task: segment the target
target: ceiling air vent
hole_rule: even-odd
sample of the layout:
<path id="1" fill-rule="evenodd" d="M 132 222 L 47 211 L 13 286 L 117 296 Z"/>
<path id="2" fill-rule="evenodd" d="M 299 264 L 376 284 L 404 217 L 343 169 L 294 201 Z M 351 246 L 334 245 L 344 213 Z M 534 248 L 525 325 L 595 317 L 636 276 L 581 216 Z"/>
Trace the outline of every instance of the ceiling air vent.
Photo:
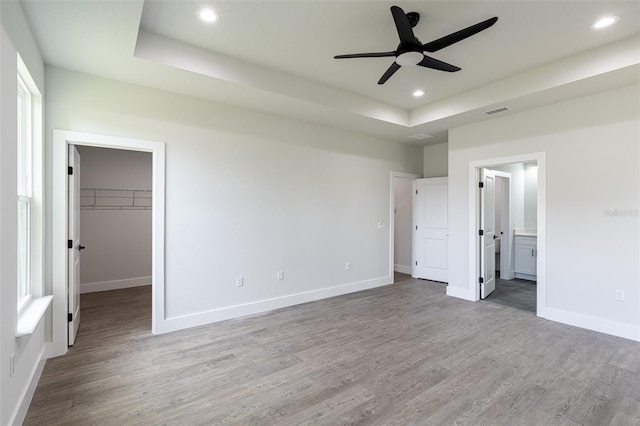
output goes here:
<path id="1" fill-rule="evenodd" d="M 435 137 L 433 135 L 429 135 L 424 133 L 421 133 L 414 135 L 408 137 L 410 138 L 418 140 L 422 140 L 431 138 Z"/>
<path id="2" fill-rule="evenodd" d="M 501 107 L 491 110 L 485 112 L 485 114 L 490 115 L 491 115 L 504 112 L 510 110 L 510 108 L 506 107 Z"/>

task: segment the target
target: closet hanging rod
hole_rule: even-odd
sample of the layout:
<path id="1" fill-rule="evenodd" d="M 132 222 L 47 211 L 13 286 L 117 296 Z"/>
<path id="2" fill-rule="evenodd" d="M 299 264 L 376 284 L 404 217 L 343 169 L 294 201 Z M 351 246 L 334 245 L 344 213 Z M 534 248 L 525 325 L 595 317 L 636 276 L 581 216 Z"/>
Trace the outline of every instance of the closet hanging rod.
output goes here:
<path id="1" fill-rule="evenodd" d="M 144 189 L 124 189 L 102 188 L 81 188 L 80 198 L 81 202 L 80 208 L 84 210 L 150 210 L 152 207 L 152 190 Z"/>

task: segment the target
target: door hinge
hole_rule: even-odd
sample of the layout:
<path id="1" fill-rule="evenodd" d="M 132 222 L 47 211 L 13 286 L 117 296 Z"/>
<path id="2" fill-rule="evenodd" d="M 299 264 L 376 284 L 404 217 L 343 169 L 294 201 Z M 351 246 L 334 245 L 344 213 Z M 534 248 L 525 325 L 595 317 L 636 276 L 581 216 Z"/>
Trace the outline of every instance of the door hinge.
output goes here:
<path id="1" fill-rule="evenodd" d="M 479 235 L 482 236 L 484 235 L 484 231 L 483 230 L 479 230 Z"/>
<path id="2" fill-rule="evenodd" d="M 483 188 L 484 186 L 484 182 L 479 182 L 479 188 Z"/>
<path id="3" fill-rule="evenodd" d="M 418 194 L 418 190 L 416 188 L 416 196 Z"/>
<path id="4" fill-rule="evenodd" d="M 73 175 L 73 167 L 69 166 L 68 167 L 68 175 Z"/>
<path id="5" fill-rule="evenodd" d="M 73 315 L 72 313 L 68 313 L 68 322 L 72 322 L 73 320 Z"/>
<path id="6" fill-rule="evenodd" d="M 484 283 L 484 281 L 483 277 L 479 277 L 479 283 L 482 284 Z"/>
<path id="7" fill-rule="evenodd" d="M 68 240 L 68 247 L 69 249 L 73 248 L 73 242 L 72 240 Z"/>
<path id="8" fill-rule="evenodd" d="M 416 260 L 415 263 L 416 267 L 418 264 Z"/>
<path id="9" fill-rule="evenodd" d="M 416 224 L 415 229 L 418 230 L 418 226 Z"/>

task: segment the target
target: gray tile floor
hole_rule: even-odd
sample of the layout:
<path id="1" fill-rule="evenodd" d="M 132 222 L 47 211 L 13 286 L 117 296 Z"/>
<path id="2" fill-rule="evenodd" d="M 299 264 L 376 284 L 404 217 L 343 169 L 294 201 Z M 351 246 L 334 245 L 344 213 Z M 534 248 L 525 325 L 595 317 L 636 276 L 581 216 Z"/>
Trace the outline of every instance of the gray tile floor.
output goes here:
<path id="1" fill-rule="evenodd" d="M 520 279 L 504 280 L 497 278 L 495 290 L 485 300 L 485 301 L 536 313 L 536 282 Z"/>
<path id="2" fill-rule="evenodd" d="M 526 311 L 536 313 L 536 290 L 536 282 L 532 281 L 519 279 L 505 280 L 497 278 L 495 290 L 485 300 L 485 301 Z M 411 275 L 395 272 L 394 279 L 396 283 L 411 279 Z M 497 271 L 495 276 L 499 276 L 499 271 Z"/>

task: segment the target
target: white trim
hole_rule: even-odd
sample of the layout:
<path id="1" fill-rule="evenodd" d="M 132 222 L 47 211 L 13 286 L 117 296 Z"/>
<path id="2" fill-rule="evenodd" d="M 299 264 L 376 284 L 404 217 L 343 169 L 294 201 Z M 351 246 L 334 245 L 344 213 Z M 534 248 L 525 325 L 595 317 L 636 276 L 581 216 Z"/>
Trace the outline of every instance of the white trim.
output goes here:
<path id="1" fill-rule="evenodd" d="M 49 295 L 50 296 L 38 297 L 30 297 L 28 302 L 24 308 L 19 314 L 17 324 L 16 337 L 21 337 L 33 334 L 51 303 L 53 296 Z"/>
<path id="2" fill-rule="evenodd" d="M 152 274 L 153 278 L 152 303 L 152 332 L 156 334 L 166 332 L 165 315 L 164 257 L 165 249 L 165 144 L 161 142 L 53 129 L 52 178 L 52 247 L 53 316 L 52 341 L 46 357 L 60 356 L 67 352 L 67 244 L 68 214 L 67 145 L 70 144 L 139 151 L 151 152 L 153 165 L 152 189 L 154 194 L 154 204 L 152 212 Z"/>
<path id="3" fill-rule="evenodd" d="M 603 333 L 636 341 L 640 341 L 640 327 L 632 325 L 612 321 L 553 308 L 547 307 L 545 318 L 549 320 Z"/>
<path id="4" fill-rule="evenodd" d="M 43 348 L 38 357 L 38 361 L 35 365 L 28 384 L 20 398 L 15 411 L 9 421 L 8 425 L 22 425 L 26 416 L 34 395 L 47 359 L 44 356 L 45 348 Z"/>
<path id="5" fill-rule="evenodd" d="M 80 292 L 81 294 L 105 291 L 129 288 L 152 285 L 152 276 L 145 277 L 141 277 L 107 281 L 100 282 L 84 283 L 80 283 Z"/>
<path id="6" fill-rule="evenodd" d="M 394 178 L 398 178 L 414 180 L 420 178 L 422 175 L 411 173 L 394 171 L 390 171 L 390 190 L 389 223 L 389 274 L 392 278 L 395 267 L 395 249 L 394 245 L 395 229 L 395 216 L 394 207 L 395 203 L 394 184 Z M 412 241 L 411 246 L 413 251 L 413 243 Z M 411 274 L 411 271 L 405 273 Z M 413 252 L 412 257 L 413 259 Z"/>
<path id="7" fill-rule="evenodd" d="M 453 287 L 448 285 L 446 289 L 446 295 L 470 301 L 475 301 L 479 300 L 475 296 L 473 292 L 472 292 L 467 289 L 462 289 L 457 287 Z"/>
<path id="8" fill-rule="evenodd" d="M 412 267 L 403 265 L 394 264 L 394 271 L 397 272 L 398 272 L 411 275 L 412 271 Z"/>
<path id="9" fill-rule="evenodd" d="M 536 161 L 538 168 L 537 197 L 537 308 L 537 316 L 546 317 L 547 306 L 546 301 L 546 151 L 521 155 L 473 161 L 469 162 L 468 182 L 469 218 L 468 246 L 469 250 L 469 278 L 467 290 L 474 298 L 462 297 L 468 300 L 480 300 L 480 292 L 478 280 L 480 267 L 478 250 L 480 242 L 476 231 L 479 218 L 478 205 L 479 205 L 477 185 L 479 168 L 510 164 Z M 460 289 L 457 289 L 451 293 L 458 293 Z"/>
<path id="10" fill-rule="evenodd" d="M 244 304 L 220 308 L 182 316 L 167 318 L 164 324 L 165 332 L 175 331 L 241 317 L 265 312 L 286 307 L 352 293 L 359 291 L 385 286 L 393 283 L 393 276 L 387 276 L 368 280 L 351 283 L 279 297 L 261 300 Z"/>

